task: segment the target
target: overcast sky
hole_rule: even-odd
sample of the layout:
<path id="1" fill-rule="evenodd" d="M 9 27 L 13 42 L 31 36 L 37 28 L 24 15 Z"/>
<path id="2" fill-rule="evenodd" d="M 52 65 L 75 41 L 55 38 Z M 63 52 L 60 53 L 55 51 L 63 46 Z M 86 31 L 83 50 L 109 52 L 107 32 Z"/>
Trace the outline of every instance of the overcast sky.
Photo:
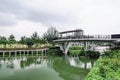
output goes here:
<path id="1" fill-rule="evenodd" d="M 3 36 L 9 36 L 10 34 L 14 34 L 18 40 L 21 36 L 29 36 L 36 31 L 40 36 L 51 26 L 56 27 L 56 29 L 60 31 L 76 29 L 83 29 L 86 35 L 87 34 L 105 34 L 120 33 L 120 0 L 0 0 L 0 35 Z"/>

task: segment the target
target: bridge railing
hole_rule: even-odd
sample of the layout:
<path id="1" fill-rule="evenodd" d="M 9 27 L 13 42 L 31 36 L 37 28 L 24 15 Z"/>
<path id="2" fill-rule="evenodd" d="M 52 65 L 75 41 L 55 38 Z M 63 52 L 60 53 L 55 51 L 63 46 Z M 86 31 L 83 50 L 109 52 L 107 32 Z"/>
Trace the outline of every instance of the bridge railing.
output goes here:
<path id="1" fill-rule="evenodd" d="M 81 36 L 68 36 L 60 37 L 57 39 L 111 39 L 111 35 L 85 35 Z"/>

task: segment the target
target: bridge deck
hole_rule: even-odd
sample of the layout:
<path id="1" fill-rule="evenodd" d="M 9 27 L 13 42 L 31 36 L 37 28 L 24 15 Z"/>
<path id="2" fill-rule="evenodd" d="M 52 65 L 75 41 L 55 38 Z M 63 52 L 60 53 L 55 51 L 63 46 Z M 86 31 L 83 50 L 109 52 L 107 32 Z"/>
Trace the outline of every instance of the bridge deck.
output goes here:
<path id="1" fill-rule="evenodd" d="M 53 41 L 56 42 L 71 42 L 72 41 L 76 42 L 83 41 L 81 42 L 88 41 L 98 41 L 111 42 L 117 41 L 119 39 L 95 39 L 91 38 L 85 39 L 87 38 L 83 39 L 58 39 Z"/>

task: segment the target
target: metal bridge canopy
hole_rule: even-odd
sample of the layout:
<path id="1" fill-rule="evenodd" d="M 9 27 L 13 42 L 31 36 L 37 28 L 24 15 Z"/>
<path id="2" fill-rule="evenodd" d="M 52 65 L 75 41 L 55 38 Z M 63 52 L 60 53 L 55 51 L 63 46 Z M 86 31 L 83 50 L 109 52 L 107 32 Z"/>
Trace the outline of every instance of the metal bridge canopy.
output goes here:
<path id="1" fill-rule="evenodd" d="M 73 30 L 61 32 L 59 34 L 59 38 L 82 38 L 84 34 L 83 32 L 85 32 L 81 29 L 75 29 L 77 30 Z"/>

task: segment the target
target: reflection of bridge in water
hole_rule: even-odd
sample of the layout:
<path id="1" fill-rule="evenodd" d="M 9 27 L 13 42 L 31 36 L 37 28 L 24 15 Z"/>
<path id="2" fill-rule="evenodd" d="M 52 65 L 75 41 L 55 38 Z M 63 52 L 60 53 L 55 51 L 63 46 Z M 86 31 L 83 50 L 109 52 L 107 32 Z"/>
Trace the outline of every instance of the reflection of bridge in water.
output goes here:
<path id="1" fill-rule="evenodd" d="M 87 61 L 87 58 L 85 62 L 83 57 L 83 59 L 81 58 L 80 60 L 79 57 L 71 57 L 70 59 L 69 57 L 69 62 L 71 66 L 82 68 L 86 69 L 90 69 L 94 66 L 95 62 L 95 60 L 92 60 L 88 59 Z M 83 61 L 82 62 L 82 60 L 83 60 Z"/>
<path id="2" fill-rule="evenodd" d="M 85 48 L 85 50 L 95 50 L 96 48 L 96 47 L 100 46 L 98 47 L 103 47 L 105 48 L 104 50 L 103 51 L 107 49 L 108 49 L 108 47 L 109 45 L 109 48 L 113 48 L 114 47 L 118 47 L 119 42 L 120 38 L 120 34 L 110 35 L 84 35 L 84 34 L 83 30 L 80 29 L 68 31 L 60 32 L 59 34 L 59 38 L 53 41 L 59 43 L 60 47 L 60 48 L 63 52 L 63 53 L 67 54 L 68 51 L 70 46 L 76 45 L 81 46 Z M 105 47 L 106 46 L 107 46 L 106 48 Z"/>

